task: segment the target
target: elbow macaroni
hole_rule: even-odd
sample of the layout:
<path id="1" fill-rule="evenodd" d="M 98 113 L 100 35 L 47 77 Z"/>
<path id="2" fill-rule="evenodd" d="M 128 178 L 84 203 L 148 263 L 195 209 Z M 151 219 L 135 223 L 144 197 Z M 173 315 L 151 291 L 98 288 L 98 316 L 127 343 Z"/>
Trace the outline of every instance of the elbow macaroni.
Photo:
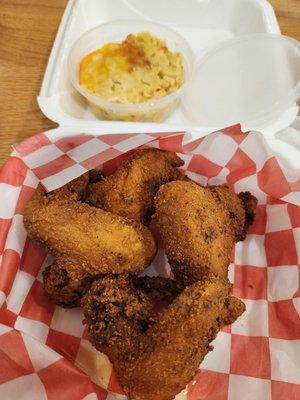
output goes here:
<path id="1" fill-rule="evenodd" d="M 137 104 L 152 100 L 156 100 L 166 96 L 174 92 L 180 88 L 184 82 L 184 74 L 182 56 L 180 53 L 171 52 L 167 47 L 165 42 L 156 38 L 146 31 L 135 35 L 131 34 L 121 43 L 110 43 L 84 57 L 80 63 L 79 78 L 80 85 L 87 90 L 102 99 L 111 102 L 123 104 Z M 106 118 L 110 119 L 108 114 Z"/>

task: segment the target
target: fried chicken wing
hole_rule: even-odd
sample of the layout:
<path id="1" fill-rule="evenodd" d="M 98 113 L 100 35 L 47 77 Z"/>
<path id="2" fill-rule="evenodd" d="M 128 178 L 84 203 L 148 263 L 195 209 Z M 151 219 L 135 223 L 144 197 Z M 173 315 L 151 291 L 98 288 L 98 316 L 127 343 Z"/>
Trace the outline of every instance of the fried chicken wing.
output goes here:
<path id="1" fill-rule="evenodd" d="M 126 272 L 137 273 L 147 267 L 151 262 L 156 252 L 156 245 L 150 230 L 141 224 L 91 206 L 80 201 L 88 183 L 88 177 L 82 176 L 61 188 L 47 194 L 40 185 L 27 204 L 24 213 L 24 224 L 30 237 L 35 240 L 52 255 L 56 258 L 57 262 L 53 269 L 57 271 L 60 266 L 66 270 L 69 277 L 76 275 L 77 280 L 81 274 L 85 281 L 87 275 L 93 276 L 98 274 L 111 273 L 117 274 Z M 74 283 L 72 277 L 67 286 L 61 284 L 62 298 L 58 295 L 58 286 L 51 277 L 51 268 L 45 275 L 45 287 L 49 294 L 60 302 L 73 304 L 75 292 L 71 294 L 69 289 L 73 288 L 73 284 L 80 286 L 82 282 Z M 69 301 L 65 298 L 68 291 L 70 297 Z M 50 291 L 50 281 L 54 285 Z M 73 273 L 77 268 L 77 274 Z"/>
<path id="2" fill-rule="evenodd" d="M 135 359 L 117 365 L 116 371 L 119 375 L 125 391 L 133 400 L 170 400 L 186 386 L 196 374 L 200 363 L 211 349 L 209 345 L 221 328 L 241 315 L 245 309 L 242 302 L 230 296 L 230 285 L 225 281 L 216 278 L 212 278 L 204 282 L 198 282 L 186 288 L 162 314 L 155 324 L 144 334 L 140 344 L 138 355 Z M 234 307 L 230 306 L 234 301 Z"/>
<path id="3" fill-rule="evenodd" d="M 113 363 L 115 370 L 126 393 L 131 398 L 137 400 L 171 400 L 181 391 L 197 372 L 198 366 L 210 349 L 209 343 L 214 339 L 218 331 L 225 325 L 233 322 L 245 310 L 242 302 L 231 296 L 231 286 L 227 280 L 216 277 L 209 277 L 203 282 L 197 282 L 184 289 L 165 310 L 153 318 L 153 310 L 146 296 L 132 286 L 131 281 L 120 283 L 121 277 L 115 277 L 109 281 L 95 282 L 89 292 L 83 297 L 82 301 L 91 341 L 97 349 L 105 352 Z"/>
<path id="4" fill-rule="evenodd" d="M 175 180 L 186 179 L 182 172 L 176 168 L 183 165 L 183 162 L 175 153 L 152 148 L 153 149 L 143 149 L 130 156 L 116 172 L 103 180 L 89 185 L 86 196 L 86 201 L 93 205 L 121 216 L 137 221 L 148 224 L 153 213 L 153 199 L 161 184 Z"/>
<path id="5" fill-rule="evenodd" d="M 224 186 L 216 187 L 202 187 L 193 182 L 177 181 L 162 185 L 155 198 L 155 205 L 156 209 L 155 218 L 157 225 L 163 240 L 167 256 L 172 268 L 175 277 L 187 284 L 197 281 L 207 274 L 212 273 L 222 277 L 226 277 L 232 249 L 235 242 L 244 239 L 248 224 L 252 222 L 257 200 L 250 194 L 245 193 L 238 196 Z"/>

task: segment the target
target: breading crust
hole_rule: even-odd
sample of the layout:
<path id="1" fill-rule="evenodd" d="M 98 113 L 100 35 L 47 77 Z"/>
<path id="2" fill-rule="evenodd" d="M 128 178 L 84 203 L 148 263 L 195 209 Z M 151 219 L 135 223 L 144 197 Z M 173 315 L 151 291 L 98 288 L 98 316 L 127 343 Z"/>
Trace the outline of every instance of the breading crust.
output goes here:
<path id="1" fill-rule="evenodd" d="M 147 225 L 150 221 L 154 211 L 153 204 L 154 196 L 161 185 L 167 182 L 179 179 L 186 179 L 183 173 L 176 168 L 183 165 L 183 161 L 174 153 L 153 148 L 139 150 L 129 157 L 117 171 L 103 180 L 89 185 L 86 193 L 85 200 L 93 205 L 121 216 L 143 223 Z"/>
<path id="2" fill-rule="evenodd" d="M 254 206 L 246 219 L 245 206 L 241 198 L 224 186 L 216 187 L 202 187 L 191 181 L 176 181 L 161 186 L 155 198 L 155 220 L 163 240 L 166 253 L 174 274 L 176 278 L 187 284 L 200 280 L 206 275 L 211 273 L 224 278 L 227 274 L 232 250 L 235 242 L 244 238 L 246 229 L 254 211 Z M 257 199 L 253 198 L 253 206 Z"/>

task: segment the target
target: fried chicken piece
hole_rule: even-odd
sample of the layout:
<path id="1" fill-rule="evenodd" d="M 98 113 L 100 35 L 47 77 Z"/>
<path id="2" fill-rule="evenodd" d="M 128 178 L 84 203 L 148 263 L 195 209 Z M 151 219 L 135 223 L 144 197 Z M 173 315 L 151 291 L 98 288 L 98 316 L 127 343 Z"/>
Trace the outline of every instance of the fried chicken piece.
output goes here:
<path id="1" fill-rule="evenodd" d="M 107 275 L 100 279 L 94 282 L 90 289 L 81 300 L 81 304 L 84 310 L 85 322 L 87 324 L 91 342 L 97 349 L 106 354 L 113 359 L 117 358 L 121 354 L 119 349 L 122 349 L 122 354 L 137 346 L 139 337 L 153 322 L 155 314 L 152 301 L 140 290 L 134 288 L 131 278 L 128 274 L 123 274 L 119 275 Z"/>
<path id="2" fill-rule="evenodd" d="M 118 377 L 127 395 L 131 398 L 137 400 L 170 400 L 185 387 L 188 382 L 195 376 L 200 363 L 210 349 L 209 343 L 215 338 L 218 331 L 227 324 L 232 322 L 244 312 L 244 306 L 242 302 L 231 296 L 231 286 L 227 280 L 216 277 L 209 277 L 203 282 L 197 282 L 185 288 L 165 310 L 153 318 L 151 306 L 148 306 L 148 302 L 138 290 L 133 291 L 129 281 L 125 282 L 126 288 L 118 283 L 121 277 L 117 277 L 110 287 L 111 282 L 98 286 L 98 282 L 94 283 L 90 291 L 83 297 L 82 301 L 91 341 L 96 348 L 106 353 L 112 361 Z M 126 313 L 128 305 L 130 312 L 134 308 L 134 314 Z M 117 291 L 120 286 L 122 295 Z M 143 313 L 140 309 L 146 305 Z M 107 291 L 104 296 L 103 290 Z"/>
<path id="3" fill-rule="evenodd" d="M 253 217 L 256 204 L 256 199 L 248 193 L 240 194 L 243 200 L 225 186 L 215 187 L 202 187 L 193 182 L 176 181 L 162 185 L 156 196 L 155 201 L 156 212 L 155 219 L 164 243 L 166 253 L 176 279 L 188 284 L 200 280 L 209 273 L 223 277 L 227 277 L 227 268 L 230 262 L 231 251 L 235 242 L 244 239 L 246 230 Z"/>
<path id="4" fill-rule="evenodd" d="M 170 304 L 183 288 L 175 281 L 167 278 L 146 276 L 142 277 L 136 277 L 125 274 L 118 275 L 108 275 L 97 278 L 86 294 L 81 300 L 81 304 L 85 312 L 85 322 L 88 326 L 91 341 L 96 348 L 101 351 L 111 355 L 119 347 L 126 347 L 128 343 L 126 338 L 130 338 L 133 347 L 134 338 L 139 339 L 139 335 L 147 330 L 154 322 L 156 317 L 155 304 L 158 301 L 163 301 Z"/>
<path id="5" fill-rule="evenodd" d="M 156 248 L 151 232 L 144 226 L 113 214 L 91 207 L 86 204 L 66 200 L 60 201 L 51 201 L 40 186 L 29 202 L 24 213 L 24 223 L 30 237 L 37 241 L 55 257 L 66 259 L 89 270 L 96 270 L 100 273 L 117 273 L 141 271 L 150 264 L 155 254 Z"/>
<path id="6" fill-rule="evenodd" d="M 207 353 L 211 350 L 210 343 L 216 336 L 218 332 L 223 326 L 236 320 L 244 312 L 244 303 L 230 296 L 230 286 L 226 281 L 215 278 L 211 278 L 205 282 L 198 282 L 186 288 L 162 314 L 155 324 L 143 335 L 138 354 L 136 358 L 117 365 L 116 371 L 119 376 L 124 389 L 130 398 L 137 400 L 170 400 L 186 386 L 196 374 L 199 366 Z"/>
<path id="7" fill-rule="evenodd" d="M 43 188 L 39 186 L 27 204 L 24 213 L 24 224 L 30 237 L 35 240 L 52 255 L 56 258 L 57 263 L 53 269 L 57 270 L 60 266 L 66 268 L 69 276 L 79 279 L 80 273 L 85 282 L 87 275 L 93 276 L 106 273 L 113 273 L 117 274 L 126 272 L 137 273 L 147 267 L 151 262 L 156 252 L 156 245 L 150 230 L 141 224 L 80 202 L 88 181 L 88 176 L 82 176 L 59 189 L 47 194 Z M 57 290 L 60 284 L 51 278 L 52 274 L 48 271 L 46 275 L 45 287 L 50 296 L 56 298 L 60 302 L 72 304 L 77 293 L 71 293 L 69 289 L 78 290 L 74 287 L 83 283 L 69 282 L 67 288 L 62 285 L 61 298 Z M 66 292 L 70 295 L 69 301 Z M 74 273 L 77 268 L 78 273 Z M 50 284 L 54 285 L 51 289 Z"/>
<path id="8" fill-rule="evenodd" d="M 157 191 L 162 184 L 175 180 L 186 179 L 184 174 L 175 167 L 181 167 L 184 163 L 175 153 L 152 148 L 140 150 L 128 158 L 116 172 L 102 181 L 89 185 L 86 195 L 85 200 L 93 205 L 116 214 L 145 224 L 149 223 L 154 210 L 153 207 L 153 200 Z"/>

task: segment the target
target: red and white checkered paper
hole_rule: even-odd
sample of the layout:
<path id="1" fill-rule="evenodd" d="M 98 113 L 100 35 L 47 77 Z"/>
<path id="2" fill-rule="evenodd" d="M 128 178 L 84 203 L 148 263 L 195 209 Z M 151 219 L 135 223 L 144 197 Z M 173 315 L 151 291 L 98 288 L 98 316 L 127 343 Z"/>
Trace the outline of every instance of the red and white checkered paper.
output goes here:
<path id="1" fill-rule="evenodd" d="M 42 285 L 42 271 L 52 260 L 26 236 L 22 220 L 24 205 L 40 180 L 49 191 L 56 188 L 92 168 L 102 165 L 105 173 L 112 172 L 133 148 L 145 145 L 175 151 L 185 160 L 184 168 L 191 178 L 202 184 L 229 184 L 235 192 L 250 190 L 259 200 L 256 219 L 245 240 L 237 244 L 230 269 L 230 278 L 234 283 L 234 294 L 245 301 L 247 310 L 237 322 L 221 331 L 214 342 L 214 351 L 208 354 L 201 366 L 201 371 L 179 398 L 190 400 L 300 400 L 300 301 L 299 278 L 300 243 L 300 181 L 290 182 L 288 176 L 294 176 L 280 166 L 280 162 L 270 152 L 260 133 L 242 133 L 238 125 L 191 142 L 185 133 L 161 134 L 106 135 L 102 136 L 80 135 L 52 140 L 51 133 L 39 134 L 16 146 L 14 152 L 0 171 L 0 367 L 0 399 L 73 399 L 116 399 L 122 392 L 108 360 L 89 344 L 82 322 L 82 311 L 78 309 L 64 309 L 57 307 L 45 297 Z M 151 274 L 168 273 L 169 269 L 162 249 L 159 249 L 157 257 L 149 268 Z"/>

